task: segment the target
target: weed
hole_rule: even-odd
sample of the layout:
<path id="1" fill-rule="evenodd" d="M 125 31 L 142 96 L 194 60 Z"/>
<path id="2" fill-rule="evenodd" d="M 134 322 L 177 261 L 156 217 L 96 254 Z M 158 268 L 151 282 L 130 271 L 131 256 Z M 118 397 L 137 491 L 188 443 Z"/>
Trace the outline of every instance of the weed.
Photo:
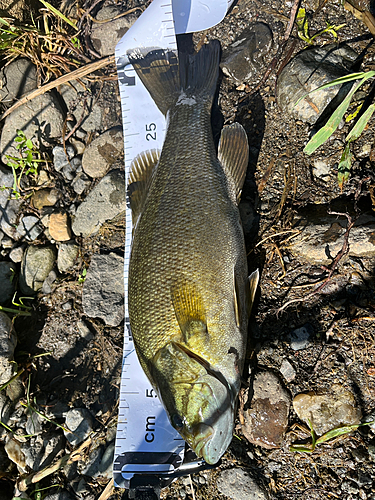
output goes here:
<path id="1" fill-rule="evenodd" d="M 28 299 L 33 300 L 33 297 L 22 297 L 18 298 L 18 302 L 16 302 L 16 296 L 17 292 L 16 291 L 12 299 L 12 305 L 19 309 L 4 307 L 5 306 L 0 306 L 0 311 L 2 311 L 14 314 L 17 316 L 31 316 L 30 310 L 31 312 L 32 308 L 33 307 L 27 306 L 23 303 L 23 299 Z"/>
<path id="2" fill-rule="evenodd" d="M 297 101 L 296 105 L 310 93 L 337 85 L 346 83 L 352 81 L 359 80 L 351 89 L 344 100 L 336 109 L 326 123 L 311 139 L 304 148 L 304 152 L 309 155 L 311 154 L 319 147 L 328 140 L 328 139 L 336 130 L 348 109 L 354 93 L 369 79 L 375 76 L 375 71 L 367 71 L 350 74 L 327 83 L 313 90 Z M 350 144 L 360 137 L 375 110 L 375 104 L 371 104 L 365 111 L 360 114 L 351 130 L 345 139 L 346 144 L 339 163 L 338 170 L 338 183 L 341 190 L 343 185 L 349 178 L 352 159 Z M 347 118 L 348 121 L 358 115 L 359 108 L 355 112 Z"/>
<path id="3" fill-rule="evenodd" d="M 336 42 L 338 38 L 338 30 L 345 26 L 345 24 L 338 25 L 334 25 L 327 21 L 326 22 L 326 28 L 323 29 L 310 36 L 309 31 L 308 19 L 304 8 L 299 8 L 296 19 L 298 37 L 309 45 L 313 44 L 315 39 L 320 36 L 326 33 L 330 34 L 334 39 Z"/>
<path id="4" fill-rule="evenodd" d="M 86 278 L 87 270 L 85 267 L 82 272 L 82 274 L 79 274 L 78 280 L 78 284 L 79 282 L 80 284 L 85 282 Z"/>
<path id="5" fill-rule="evenodd" d="M 13 140 L 16 144 L 15 147 L 18 151 L 20 156 L 5 155 L 7 161 L 7 165 L 12 169 L 13 177 L 13 183 L 11 196 L 17 200 L 23 196 L 21 181 L 24 175 L 29 176 L 35 181 L 38 173 L 38 167 L 40 163 L 46 163 L 46 161 L 33 143 L 31 139 L 27 139 L 24 132 L 21 130 L 17 130 L 17 137 Z M 9 188 L 3 185 L 0 190 L 6 190 Z"/>
<path id="6" fill-rule="evenodd" d="M 296 444 L 290 447 L 290 451 L 295 452 L 299 452 L 312 453 L 315 449 L 317 445 L 324 443 L 333 439 L 349 433 L 356 430 L 359 426 L 371 425 L 375 423 L 375 421 L 366 422 L 361 424 L 356 424 L 338 427 L 331 430 L 327 432 L 317 439 L 317 437 L 310 420 L 308 420 L 308 424 L 310 429 L 311 437 L 312 440 L 311 445 L 302 445 Z"/>

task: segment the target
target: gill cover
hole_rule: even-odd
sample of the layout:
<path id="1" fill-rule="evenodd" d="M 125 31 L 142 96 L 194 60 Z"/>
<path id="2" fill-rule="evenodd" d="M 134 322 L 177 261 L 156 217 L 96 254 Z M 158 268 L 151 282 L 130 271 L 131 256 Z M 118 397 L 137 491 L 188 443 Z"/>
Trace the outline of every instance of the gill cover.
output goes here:
<path id="1" fill-rule="evenodd" d="M 199 457 L 203 457 L 209 465 L 217 462 L 226 450 L 232 438 L 234 416 L 233 399 L 229 388 L 222 377 L 216 375 L 204 366 L 204 362 L 191 352 L 184 346 L 171 342 L 157 352 L 153 359 L 151 372 L 153 379 L 158 381 L 158 392 L 165 407 L 172 425 L 192 448 Z"/>

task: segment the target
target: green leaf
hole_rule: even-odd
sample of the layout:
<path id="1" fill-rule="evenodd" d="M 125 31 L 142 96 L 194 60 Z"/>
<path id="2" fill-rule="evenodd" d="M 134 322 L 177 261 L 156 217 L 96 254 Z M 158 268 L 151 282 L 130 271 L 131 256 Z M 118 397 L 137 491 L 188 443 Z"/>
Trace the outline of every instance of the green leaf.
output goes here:
<path id="1" fill-rule="evenodd" d="M 344 183 L 349 179 L 352 160 L 352 155 L 350 149 L 350 143 L 347 143 L 345 147 L 344 151 L 341 157 L 338 168 L 338 184 L 340 188 L 341 190 L 342 188 Z"/>
<path id="2" fill-rule="evenodd" d="M 44 0 L 40 0 L 41 3 L 52 12 L 57 16 L 59 17 L 67 23 L 77 31 L 78 31 L 78 29 L 76 25 L 76 21 L 73 21 L 69 19 L 57 9 L 51 5 L 51 4 Z"/>
<path id="3" fill-rule="evenodd" d="M 360 136 L 371 117 L 375 110 L 375 104 L 371 104 L 362 115 L 355 124 L 351 131 L 349 133 L 346 138 L 346 141 L 352 141 L 356 140 Z"/>
<path id="4" fill-rule="evenodd" d="M 34 146 L 31 140 L 32 139 L 27 139 L 26 143 L 26 147 L 31 150 L 35 149 L 34 148 Z"/>
<path id="5" fill-rule="evenodd" d="M 325 126 L 322 127 L 312 138 L 307 144 L 304 149 L 304 152 L 309 155 L 311 154 L 329 138 L 335 131 L 339 125 L 343 117 L 349 106 L 351 99 L 354 94 L 362 84 L 366 81 L 368 77 L 364 77 L 358 83 L 354 85 L 344 100 L 336 109 L 332 114 Z"/>

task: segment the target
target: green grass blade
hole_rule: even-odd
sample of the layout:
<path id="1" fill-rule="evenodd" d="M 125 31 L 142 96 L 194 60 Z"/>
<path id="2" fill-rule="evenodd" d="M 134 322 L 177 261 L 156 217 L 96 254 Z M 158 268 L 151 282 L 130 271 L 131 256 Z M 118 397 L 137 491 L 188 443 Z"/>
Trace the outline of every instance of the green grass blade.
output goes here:
<path id="1" fill-rule="evenodd" d="M 360 136 L 371 117 L 375 110 L 375 104 L 371 104 L 368 108 L 362 115 L 349 133 L 346 138 L 346 141 L 351 141 L 356 140 Z"/>
<path id="2" fill-rule="evenodd" d="M 57 9 L 45 0 L 40 0 L 41 3 L 53 13 L 67 23 L 77 31 L 78 31 L 78 29 L 75 22 L 69 19 Z"/>
<path id="3" fill-rule="evenodd" d="M 320 444 L 326 442 L 339 436 L 347 434 L 355 430 L 359 427 L 359 424 L 354 424 L 333 429 L 327 432 L 317 439 L 316 444 Z"/>
<path id="4" fill-rule="evenodd" d="M 352 155 L 350 149 L 350 143 L 347 143 L 345 147 L 344 151 L 341 157 L 338 167 L 338 184 L 340 188 L 341 189 L 342 189 L 343 185 L 349 178 L 352 161 Z"/>
<path id="5" fill-rule="evenodd" d="M 364 82 L 368 78 L 362 78 L 350 91 L 344 100 L 336 109 L 325 125 L 317 132 L 307 144 L 304 149 L 304 152 L 309 155 L 311 154 L 329 138 L 335 131 L 339 125 L 342 119 L 350 104 L 353 95 Z"/>

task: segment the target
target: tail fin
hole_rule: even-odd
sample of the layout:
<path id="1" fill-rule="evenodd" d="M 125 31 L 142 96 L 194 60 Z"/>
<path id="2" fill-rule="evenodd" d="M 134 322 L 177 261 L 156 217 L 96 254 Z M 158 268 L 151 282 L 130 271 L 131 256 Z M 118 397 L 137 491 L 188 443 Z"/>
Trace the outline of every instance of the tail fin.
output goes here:
<path id="1" fill-rule="evenodd" d="M 133 66 L 137 74 L 147 89 L 160 111 L 165 115 L 170 108 L 174 106 L 180 96 L 187 97 L 201 98 L 209 100 L 213 98 L 216 88 L 219 70 L 220 48 L 219 42 L 215 40 L 206 45 L 197 53 L 192 55 L 183 53 L 179 55 L 179 62 L 174 52 L 155 48 L 139 49 L 128 52 L 129 61 Z"/>

